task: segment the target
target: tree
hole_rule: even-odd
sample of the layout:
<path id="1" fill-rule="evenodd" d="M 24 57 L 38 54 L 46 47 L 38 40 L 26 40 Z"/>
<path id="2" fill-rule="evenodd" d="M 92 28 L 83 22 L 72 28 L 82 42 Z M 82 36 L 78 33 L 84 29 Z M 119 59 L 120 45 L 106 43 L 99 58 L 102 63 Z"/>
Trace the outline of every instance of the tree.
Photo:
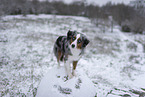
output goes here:
<path id="1" fill-rule="evenodd" d="M 130 26 L 132 32 L 133 30 L 133 32 L 142 34 L 145 29 L 145 18 L 141 17 L 137 16 L 139 17 L 135 16 L 137 17 L 133 17 L 135 18 L 131 21 L 130 20 L 131 25 Z"/>

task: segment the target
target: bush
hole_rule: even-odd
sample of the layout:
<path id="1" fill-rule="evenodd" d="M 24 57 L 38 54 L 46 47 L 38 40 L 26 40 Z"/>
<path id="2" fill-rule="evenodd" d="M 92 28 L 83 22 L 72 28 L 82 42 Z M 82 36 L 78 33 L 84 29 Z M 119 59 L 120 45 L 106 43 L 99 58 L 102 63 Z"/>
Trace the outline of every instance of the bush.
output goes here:
<path id="1" fill-rule="evenodd" d="M 131 30 L 129 26 L 127 25 L 122 25 L 121 28 L 122 31 L 125 32 L 130 32 Z"/>

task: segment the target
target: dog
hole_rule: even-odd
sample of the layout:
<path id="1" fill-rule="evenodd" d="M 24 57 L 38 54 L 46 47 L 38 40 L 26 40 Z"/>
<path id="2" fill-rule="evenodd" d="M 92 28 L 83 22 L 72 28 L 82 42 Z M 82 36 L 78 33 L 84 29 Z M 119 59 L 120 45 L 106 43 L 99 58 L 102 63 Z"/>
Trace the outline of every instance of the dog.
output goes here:
<path id="1" fill-rule="evenodd" d="M 90 42 L 85 35 L 79 32 L 75 31 L 70 31 L 70 29 L 67 33 L 67 36 L 59 36 L 56 41 L 54 45 L 54 53 L 57 59 L 58 65 L 58 69 L 60 66 L 60 61 L 63 61 L 64 62 L 64 66 L 68 77 L 71 78 L 74 76 L 76 76 L 75 71 L 77 64 L 80 59 L 84 53 L 84 51 L 86 47 L 89 43 Z M 71 70 L 71 62 L 72 64 L 72 73 Z"/>

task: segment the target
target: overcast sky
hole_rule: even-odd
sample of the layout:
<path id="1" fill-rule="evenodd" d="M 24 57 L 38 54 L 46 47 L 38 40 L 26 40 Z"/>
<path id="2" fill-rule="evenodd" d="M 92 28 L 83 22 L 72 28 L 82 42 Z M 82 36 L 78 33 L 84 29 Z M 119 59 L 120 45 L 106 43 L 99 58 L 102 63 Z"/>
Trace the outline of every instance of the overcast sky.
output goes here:
<path id="1" fill-rule="evenodd" d="M 101 6 L 105 4 L 110 1 L 114 3 L 122 3 L 123 2 L 125 4 L 130 4 L 128 3 L 132 0 L 90 0 L 90 2 L 94 2 L 99 5 Z"/>
<path id="2" fill-rule="evenodd" d="M 123 2 L 125 4 L 130 4 L 128 3 L 132 0 L 47 0 L 50 1 L 63 1 L 68 4 L 73 2 L 76 1 L 87 1 L 88 4 L 92 4 L 96 5 L 96 4 L 100 6 L 104 5 L 105 4 L 110 1 L 116 4 L 117 3 L 122 3 Z M 47 1 L 45 0 L 39 0 L 42 1 Z"/>

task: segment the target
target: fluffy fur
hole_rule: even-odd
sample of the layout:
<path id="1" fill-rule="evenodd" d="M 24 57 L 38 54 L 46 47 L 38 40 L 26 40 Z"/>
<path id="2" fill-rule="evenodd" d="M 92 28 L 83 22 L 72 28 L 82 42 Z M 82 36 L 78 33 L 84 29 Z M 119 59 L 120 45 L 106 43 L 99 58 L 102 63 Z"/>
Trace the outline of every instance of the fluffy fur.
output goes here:
<path id="1" fill-rule="evenodd" d="M 84 34 L 74 31 L 70 31 L 70 29 L 67 34 L 67 36 L 59 36 L 55 43 L 54 48 L 54 53 L 57 59 L 58 65 L 60 68 L 60 61 L 63 61 L 64 63 L 65 68 L 66 72 L 69 77 L 69 78 L 73 78 L 71 77 L 76 76 L 75 71 L 77 64 L 79 60 L 82 56 L 84 52 L 85 47 L 88 45 L 89 41 Z M 71 70 L 71 62 L 73 64 L 72 73 Z"/>

